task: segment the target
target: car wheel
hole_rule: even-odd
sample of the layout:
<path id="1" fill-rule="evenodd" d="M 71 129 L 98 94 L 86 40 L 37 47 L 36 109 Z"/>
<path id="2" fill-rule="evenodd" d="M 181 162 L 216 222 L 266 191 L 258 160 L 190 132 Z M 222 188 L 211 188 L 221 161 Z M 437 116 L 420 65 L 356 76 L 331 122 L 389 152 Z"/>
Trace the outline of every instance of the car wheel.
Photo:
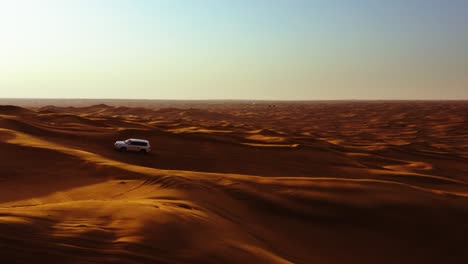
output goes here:
<path id="1" fill-rule="evenodd" d="M 146 150 L 143 149 L 139 151 L 142 153 L 145 154 L 147 153 Z"/>
<path id="2" fill-rule="evenodd" d="M 126 152 L 127 150 L 127 148 L 123 147 L 122 147 L 118 150 L 121 152 Z"/>

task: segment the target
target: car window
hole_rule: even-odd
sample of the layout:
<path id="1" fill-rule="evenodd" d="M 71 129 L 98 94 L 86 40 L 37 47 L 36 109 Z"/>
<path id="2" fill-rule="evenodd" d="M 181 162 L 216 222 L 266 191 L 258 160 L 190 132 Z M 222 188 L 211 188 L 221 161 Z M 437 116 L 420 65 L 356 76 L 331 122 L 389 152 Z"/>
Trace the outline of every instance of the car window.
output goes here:
<path id="1" fill-rule="evenodd" d="M 126 140 L 125 143 L 130 145 L 141 146 L 147 146 L 150 144 L 146 142 L 136 141 Z"/>

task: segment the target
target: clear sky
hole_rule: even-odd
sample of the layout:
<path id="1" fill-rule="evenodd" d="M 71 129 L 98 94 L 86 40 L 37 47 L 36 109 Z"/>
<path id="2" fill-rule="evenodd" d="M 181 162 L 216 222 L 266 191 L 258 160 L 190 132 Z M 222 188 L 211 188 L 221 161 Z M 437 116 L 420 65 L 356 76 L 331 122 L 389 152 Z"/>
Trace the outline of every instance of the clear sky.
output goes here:
<path id="1" fill-rule="evenodd" d="M 0 0 L 0 98 L 123 98 L 164 99 L 272 99 L 295 100 L 343 99 L 468 99 L 468 1 L 461 0 L 247 0 L 45 0 Z"/>

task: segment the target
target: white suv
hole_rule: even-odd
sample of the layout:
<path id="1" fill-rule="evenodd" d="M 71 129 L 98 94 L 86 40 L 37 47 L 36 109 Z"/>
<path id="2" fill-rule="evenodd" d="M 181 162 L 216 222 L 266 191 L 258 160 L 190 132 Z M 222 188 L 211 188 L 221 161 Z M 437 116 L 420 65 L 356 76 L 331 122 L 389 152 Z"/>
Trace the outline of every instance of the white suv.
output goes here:
<path id="1" fill-rule="evenodd" d="M 115 149 L 116 149 L 122 152 L 127 151 L 136 151 L 140 152 L 147 153 L 151 151 L 151 147 L 149 141 L 147 140 L 139 139 L 135 139 L 131 138 L 124 141 L 116 141 L 114 145 Z"/>

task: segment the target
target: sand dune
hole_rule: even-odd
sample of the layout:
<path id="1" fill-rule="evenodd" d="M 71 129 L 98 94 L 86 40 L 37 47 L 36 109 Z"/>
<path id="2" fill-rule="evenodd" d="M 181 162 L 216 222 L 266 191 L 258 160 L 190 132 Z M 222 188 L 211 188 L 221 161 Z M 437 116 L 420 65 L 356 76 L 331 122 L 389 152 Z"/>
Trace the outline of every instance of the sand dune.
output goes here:
<path id="1" fill-rule="evenodd" d="M 32 114 L 33 112 L 33 111 L 21 107 L 10 105 L 0 105 L 0 114 L 3 115 L 19 115 Z"/>
<path id="2" fill-rule="evenodd" d="M 241 104 L 204 105 L 185 107 L 131 107 L 113 106 L 107 103 L 88 106 L 50 106 L 27 109 L 15 106 L 0 106 L 0 185 L 0 259 L 3 263 L 468 263 L 468 253 L 465 249 L 468 241 L 468 119 L 468 104 L 463 102 L 377 102 L 325 103 Z M 115 152 L 112 148 L 113 141 L 131 137 L 146 138 L 152 142 L 153 152 L 147 155 Z"/>

